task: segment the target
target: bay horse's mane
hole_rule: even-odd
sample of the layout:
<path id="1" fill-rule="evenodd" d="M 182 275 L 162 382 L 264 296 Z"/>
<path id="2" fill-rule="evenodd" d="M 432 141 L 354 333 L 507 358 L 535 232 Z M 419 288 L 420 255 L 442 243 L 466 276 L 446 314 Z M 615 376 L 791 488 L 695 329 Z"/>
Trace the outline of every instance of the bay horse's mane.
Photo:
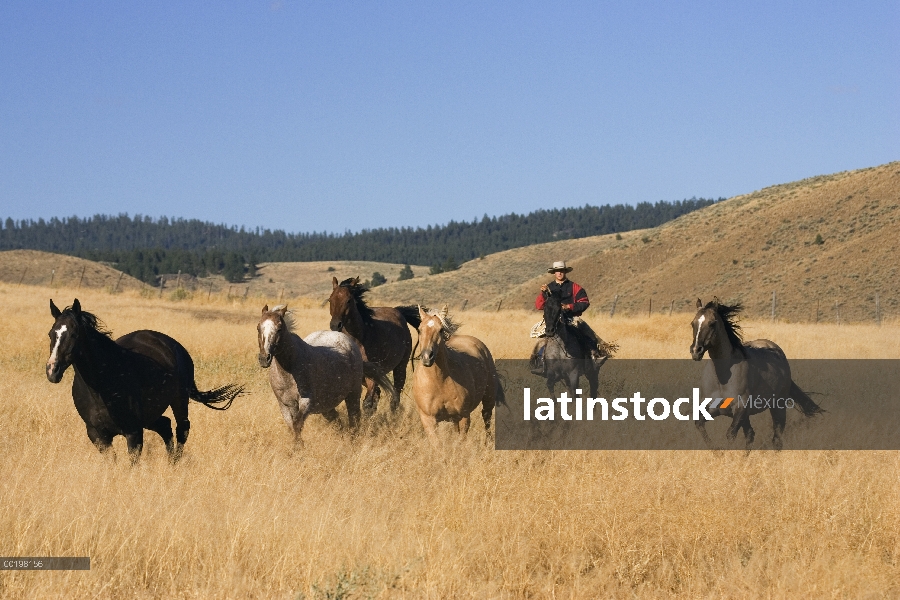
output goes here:
<path id="1" fill-rule="evenodd" d="M 744 344 L 742 328 L 739 324 L 739 317 L 744 309 L 743 305 L 739 301 L 732 305 L 720 304 L 716 299 L 707 303 L 704 309 L 711 309 L 715 310 L 722 320 L 722 322 L 732 346 L 743 351 Z"/>
<path id="2" fill-rule="evenodd" d="M 364 295 L 370 290 L 358 282 L 358 277 L 355 278 L 351 277 L 340 282 L 339 286 L 347 289 L 353 298 L 364 323 L 372 323 L 374 316 L 374 310 L 365 303 Z"/>
<path id="3" fill-rule="evenodd" d="M 68 306 L 63 312 L 63 314 L 68 314 L 77 322 L 80 327 L 86 330 L 95 332 L 101 335 L 111 338 L 112 333 L 108 330 L 100 319 L 92 313 L 82 310 L 77 312 L 73 310 L 73 306 Z"/>

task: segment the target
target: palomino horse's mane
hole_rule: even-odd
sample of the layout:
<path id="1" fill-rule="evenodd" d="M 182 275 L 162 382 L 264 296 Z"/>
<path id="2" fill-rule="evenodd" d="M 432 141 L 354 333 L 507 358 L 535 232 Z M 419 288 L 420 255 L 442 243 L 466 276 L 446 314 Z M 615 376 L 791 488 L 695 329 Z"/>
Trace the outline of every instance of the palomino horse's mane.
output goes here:
<path id="1" fill-rule="evenodd" d="M 107 337 L 111 337 L 111 331 L 107 330 L 101 320 L 95 315 L 89 312 L 83 310 L 75 312 L 71 306 L 64 309 L 63 314 L 67 313 L 83 328 L 87 330 L 93 331 Z"/>
<path id="2" fill-rule="evenodd" d="M 720 317 L 730 342 L 734 348 L 742 349 L 744 344 L 742 329 L 738 322 L 741 314 L 744 308 L 740 302 L 730 305 L 720 304 L 716 299 L 707 303 L 704 309 L 714 309 Z"/>
<path id="3" fill-rule="evenodd" d="M 365 303 L 364 295 L 370 290 L 358 282 L 359 277 L 345 279 L 338 285 L 347 289 L 356 303 L 357 309 L 365 323 L 371 323 L 374 316 L 374 310 Z"/>
<path id="4" fill-rule="evenodd" d="M 282 319 L 288 332 L 293 332 L 295 324 L 294 316 L 293 315 L 293 311 L 286 311 Z M 273 307 L 270 312 L 275 312 L 280 310 L 286 308 L 286 305 L 280 305 Z"/>
<path id="5" fill-rule="evenodd" d="M 461 323 L 455 323 L 448 313 L 448 306 L 445 305 L 441 310 L 434 309 L 422 308 L 423 312 L 429 316 L 437 318 L 441 324 L 441 333 L 445 340 L 454 334 L 461 327 Z"/>

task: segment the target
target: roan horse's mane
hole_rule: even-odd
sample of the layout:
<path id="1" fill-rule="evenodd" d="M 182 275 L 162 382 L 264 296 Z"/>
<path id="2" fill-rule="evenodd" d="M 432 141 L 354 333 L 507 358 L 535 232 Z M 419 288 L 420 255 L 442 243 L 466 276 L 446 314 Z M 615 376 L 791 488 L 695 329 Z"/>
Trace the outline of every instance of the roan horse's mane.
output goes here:
<path id="1" fill-rule="evenodd" d="M 89 312 L 83 310 L 75 312 L 71 306 L 64 309 L 63 314 L 68 313 L 78 324 L 83 329 L 93 331 L 107 337 L 111 337 L 111 333 L 97 316 Z"/>
<path id="2" fill-rule="evenodd" d="M 441 333 L 445 340 L 454 334 L 461 327 L 461 323 L 457 323 L 453 321 L 448 312 L 448 308 L 446 305 L 440 310 L 422 307 L 422 310 L 429 316 L 437 318 L 441 324 Z"/>
<path id="3" fill-rule="evenodd" d="M 374 310 L 365 303 L 364 295 L 370 290 L 358 282 L 359 277 L 351 277 L 340 282 L 339 286 L 347 289 L 356 303 L 357 309 L 365 323 L 371 323 L 374 316 Z"/>
<path id="4" fill-rule="evenodd" d="M 744 308 L 740 302 L 730 305 L 720 304 L 716 299 L 704 305 L 704 309 L 714 309 L 720 317 L 730 342 L 732 346 L 743 351 L 744 343 L 742 329 L 738 322 L 740 315 Z"/>
<path id="5" fill-rule="evenodd" d="M 285 327 L 288 332 L 293 332 L 295 323 L 293 311 L 286 311 L 282 319 L 284 323 Z M 280 310 L 286 308 L 286 305 L 279 305 L 270 310 L 271 312 L 275 312 Z"/>

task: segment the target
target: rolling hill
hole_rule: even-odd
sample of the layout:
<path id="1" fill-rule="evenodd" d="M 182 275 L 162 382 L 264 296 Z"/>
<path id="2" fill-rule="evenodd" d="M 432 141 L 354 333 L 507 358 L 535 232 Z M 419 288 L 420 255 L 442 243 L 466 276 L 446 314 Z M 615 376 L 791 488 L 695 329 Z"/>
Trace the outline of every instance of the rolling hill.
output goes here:
<path id="1" fill-rule="evenodd" d="M 588 318 L 608 313 L 617 294 L 616 313 L 647 314 L 652 300 L 652 312 L 691 312 L 698 296 L 705 301 L 715 295 L 724 301 L 742 301 L 749 317 L 764 318 L 771 314 L 772 295 L 775 291 L 777 319 L 792 321 L 875 321 L 877 296 L 881 318 L 900 317 L 900 272 L 897 237 L 900 233 L 900 161 L 876 167 L 827 175 L 770 187 L 726 200 L 651 229 L 573 240 L 566 240 L 506 251 L 465 263 L 458 271 L 386 285 L 372 292 L 373 300 L 388 304 L 417 302 L 487 308 L 526 308 L 531 307 L 540 283 L 549 279 L 545 272 L 551 261 L 565 259 L 575 268 L 571 277 L 588 289 L 593 303 Z"/>

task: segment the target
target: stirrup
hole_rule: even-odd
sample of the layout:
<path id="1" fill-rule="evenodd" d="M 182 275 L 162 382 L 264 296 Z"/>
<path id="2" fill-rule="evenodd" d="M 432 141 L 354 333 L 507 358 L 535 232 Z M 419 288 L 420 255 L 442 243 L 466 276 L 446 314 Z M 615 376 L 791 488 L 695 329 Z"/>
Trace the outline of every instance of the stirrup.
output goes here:
<path id="1" fill-rule="evenodd" d="M 532 367 L 530 370 L 531 373 L 536 375 L 543 376 L 546 374 L 546 365 L 545 361 L 543 357 L 539 357 L 532 363 Z"/>

